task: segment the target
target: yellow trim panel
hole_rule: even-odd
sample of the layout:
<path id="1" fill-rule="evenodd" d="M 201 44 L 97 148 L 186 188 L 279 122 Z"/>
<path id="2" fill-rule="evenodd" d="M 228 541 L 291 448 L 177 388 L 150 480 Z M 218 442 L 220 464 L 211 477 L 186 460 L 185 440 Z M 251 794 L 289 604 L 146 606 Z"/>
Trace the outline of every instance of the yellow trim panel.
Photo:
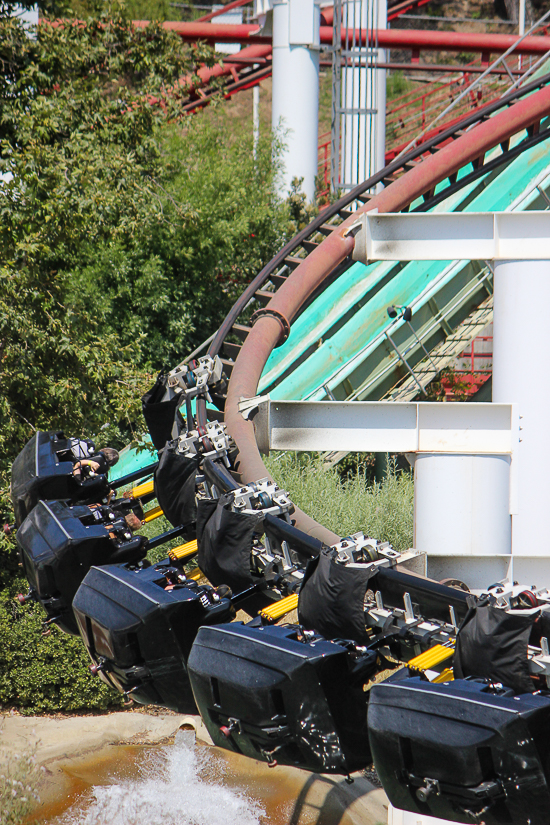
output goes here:
<path id="1" fill-rule="evenodd" d="M 154 479 L 150 479 L 150 480 L 136 487 L 129 491 L 127 497 L 134 499 L 154 493 Z"/>
<path id="2" fill-rule="evenodd" d="M 158 506 L 148 510 L 143 519 L 143 523 L 148 523 L 163 515 L 162 507 Z"/>
<path id="3" fill-rule="evenodd" d="M 194 555 L 198 552 L 198 543 L 196 539 L 173 548 L 168 551 L 168 555 L 171 560 L 174 561 L 182 560 L 190 557 Z"/>
<path id="4" fill-rule="evenodd" d="M 259 615 L 264 619 L 268 621 L 273 622 L 295 609 L 298 604 L 298 594 L 292 594 L 261 610 Z"/>
<path id="5" fill-rule="evenodd" d="M 423 672 L 434 667 L 453 656 L 454 652 L 454 646 L 438 644 L 412 659 L 407 663 L 409 668 Z"/>

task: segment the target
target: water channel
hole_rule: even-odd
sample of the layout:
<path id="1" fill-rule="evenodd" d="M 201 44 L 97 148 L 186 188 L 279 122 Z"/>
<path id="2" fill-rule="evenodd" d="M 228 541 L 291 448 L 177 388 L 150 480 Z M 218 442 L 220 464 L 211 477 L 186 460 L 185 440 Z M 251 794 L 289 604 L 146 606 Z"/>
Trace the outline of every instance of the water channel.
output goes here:
<path id="1" fill-rule="evenodd" d="M 357 775 L 353 785 L 347 785 L 343 777 L 318 776 L 290 768 L 269 769 L 267 765 L 224 752 L 195 740 L 195 731 L 179 731 L 173 744 L 161 746 L 117 747 L 110 756 L 64 768 L 64 791 L 62 796 L 43 805 L 31 820 L 33 824 L 62 825 L 377 825 L 386 821 L 385 798 L 382 791 L 373 787 L 364 776 Z"/>

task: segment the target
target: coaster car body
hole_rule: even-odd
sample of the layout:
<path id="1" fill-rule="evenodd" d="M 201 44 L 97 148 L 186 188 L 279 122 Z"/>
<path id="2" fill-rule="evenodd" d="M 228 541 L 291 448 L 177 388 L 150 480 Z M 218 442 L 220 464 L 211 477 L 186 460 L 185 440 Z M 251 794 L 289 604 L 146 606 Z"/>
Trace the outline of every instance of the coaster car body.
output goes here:
<path id="1" fill-rule="evenodd" d="M 72 505 L 62 501 L 39 501 L 16 533 L 16 537 L 24 570 L 30 586 L 30 593 L 45 608 L 48 622 L 54 622 L 65 632 L 78 635 L 78 630 L 72 609 L 73 598 L 84 577 L 92 565 L 119 562 L 136 562 L 145 557 L 147 550 L 147 539 L 142 536 L 133 536 L 120 513 L 108 507 L 93 508 L 83 505 Z"/>
<path id="2" fill-rule="evenodd" d="M 16 523 L 18 527 L 40 500 L 64 499 L 72 502 L 91 503 L 100 501 L 107 495 L 109 488 L 107 476 L 102 474 L 80 481 L 73 474 L 73 464 L 79 457 L 86 458 L 94 453 L 94 445 L 91 441 L 66 438 L 62 432 L 45 432 L 37 431 L 13 462 L 11 480 L 11 493 Z"/>
<path id="3" fill-rule="evenodd" d="M 550 728 L 550 697 L 531 694 L 514 695 L 513 691 L 483 680 L 458 680 L 436 685 L 416 677 L 374 685 L 370 692 L 368 719 L 370 743 L 375 767 L 393 807 L 424 815 L 462 823 L 481 822 L 492 825 L 509 822 L 515 825 L 542 825 L 548 822 L 550 795 L 548 784 Z"/>
<path id="4" fill-rule="evenodd" d="M 92 568 L 86 576 L 75 597 L 73 606 L 81 635 L 93 663 L 92 667 L 106 683 L 143 704 L 158 704 L 181 713 L 197 713 L 187 673 L 187 658 L 200 625 L 230 620 L 234 612 L 229 598 L 221 597 L 208 585 L 199 585 L 191 579 L 170 587 L 169 580 L 176 571 L 168 559 L 152 566 L 114 565 Z"/>
<path id="5" fill-rule="evenodd" d="M 188 667 L 197 706 L 215 744 L 270 764 L 286 764 L 317 772 L 347 774 L 371 763 L 366 722 L 368 697 L 362 688 L 377 668 L 377 654 L 343 641 L 328 641 L 313 634 L 303 635 L 297 626 L 252 627 L 236 623 L 201 628 L 191 651 Z"/>

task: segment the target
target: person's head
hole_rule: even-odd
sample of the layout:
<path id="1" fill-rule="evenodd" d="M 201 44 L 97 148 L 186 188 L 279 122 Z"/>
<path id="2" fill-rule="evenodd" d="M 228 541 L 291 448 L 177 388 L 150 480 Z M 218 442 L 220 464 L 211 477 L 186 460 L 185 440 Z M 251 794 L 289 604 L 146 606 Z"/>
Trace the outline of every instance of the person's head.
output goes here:
<path id="1" fill-rule="evenodd" d="M 98 451 L 105 457 L 108 467 L 112 467 L 118 462 L 119 458 L 119 454 L 117 450 L 109 447 L 105 447 Z"/>
<path id="2" fill-rule="evenodd" d="M 133 531 L 139 530 L 143 526 L 142 523 L 135 513 L 131 512 L 124 517 L 127 526 Z"/>

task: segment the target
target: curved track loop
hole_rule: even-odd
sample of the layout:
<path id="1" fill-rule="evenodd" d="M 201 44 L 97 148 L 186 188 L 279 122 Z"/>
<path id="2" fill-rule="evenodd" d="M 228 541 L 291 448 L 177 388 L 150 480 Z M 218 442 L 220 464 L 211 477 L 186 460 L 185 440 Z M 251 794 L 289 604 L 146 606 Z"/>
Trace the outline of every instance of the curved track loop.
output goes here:
<path id="1" fill-rule="evenodd" d="M 273 348 L 278 345 L 282 330 L 281 314 L 291 323 L 313 294 L 329 281 L 335 270 L 344 264 L 354 250 L 354 236 L 348 232 L 359 214 L 376 209 L 382 212 L 406 211 L 415 200 L 424 196 L 424 208 L 429 208 L 432 200 L 440 201 L 457 188 L 456 173 L 470 163 L 474 166 L 474 175 L 483 175 L 490 169 L 482 166 L 485 153 L 500 144 L 503 152 L 497 160 L 507 163 L 510 139 L 527 129 L 528 138 L 513 151 L 513 155 L 550 136 L 550 128 L 540 132 L 540 121 L 550 113 L 550 74 L 488 106 L 481 112 L 467 117 L 458 127 L 453 127 L 394 162 L 327 209 L 280 251 L 243 292 L 220 328 L 209 349 L 209 355 L 217 355 L 239 316 L 255 296 L 274 313 L 258 317 L 253 327 L 239 327 L 247 335 L 241 348 L 229 343 L 236 355 L 235 363 L 225 362 L 231 374 L 225 406 L 225 422 L 240 451 L 237 468 L 243 483 L 268 476 L 256 444 L 253 423 L 243 418 L 238 409 L 239 400 L 255 396 L 262 371 Z M 328 543 L 335 543 L 334 535 L 301 511 L 296 511 L 296 527 Z M 449 177 L 449 187 L 433 199 L 434 187 Z M 285 263 L 297 266 L 290 274 L 274 274 Z M 200 404 L 197 411 L 200 425 L 206 422 L 206 405 Z M 385 189 L 374 196 L 367 193 L 380 183 L 388 183 Z M 275 293 L 260 290 L 269 280 L 273 286 L 281 284 Z M 321 243 L 306 240 L 319 235 L 331 232 Z M 343 217 L 343 222 L 333 229 L 328 220 Z M 290 255 L 298 249 L 305 253 L 305 257 Z M 346 208 L 354 203 L 359 207 L 355 212 Z"/>

